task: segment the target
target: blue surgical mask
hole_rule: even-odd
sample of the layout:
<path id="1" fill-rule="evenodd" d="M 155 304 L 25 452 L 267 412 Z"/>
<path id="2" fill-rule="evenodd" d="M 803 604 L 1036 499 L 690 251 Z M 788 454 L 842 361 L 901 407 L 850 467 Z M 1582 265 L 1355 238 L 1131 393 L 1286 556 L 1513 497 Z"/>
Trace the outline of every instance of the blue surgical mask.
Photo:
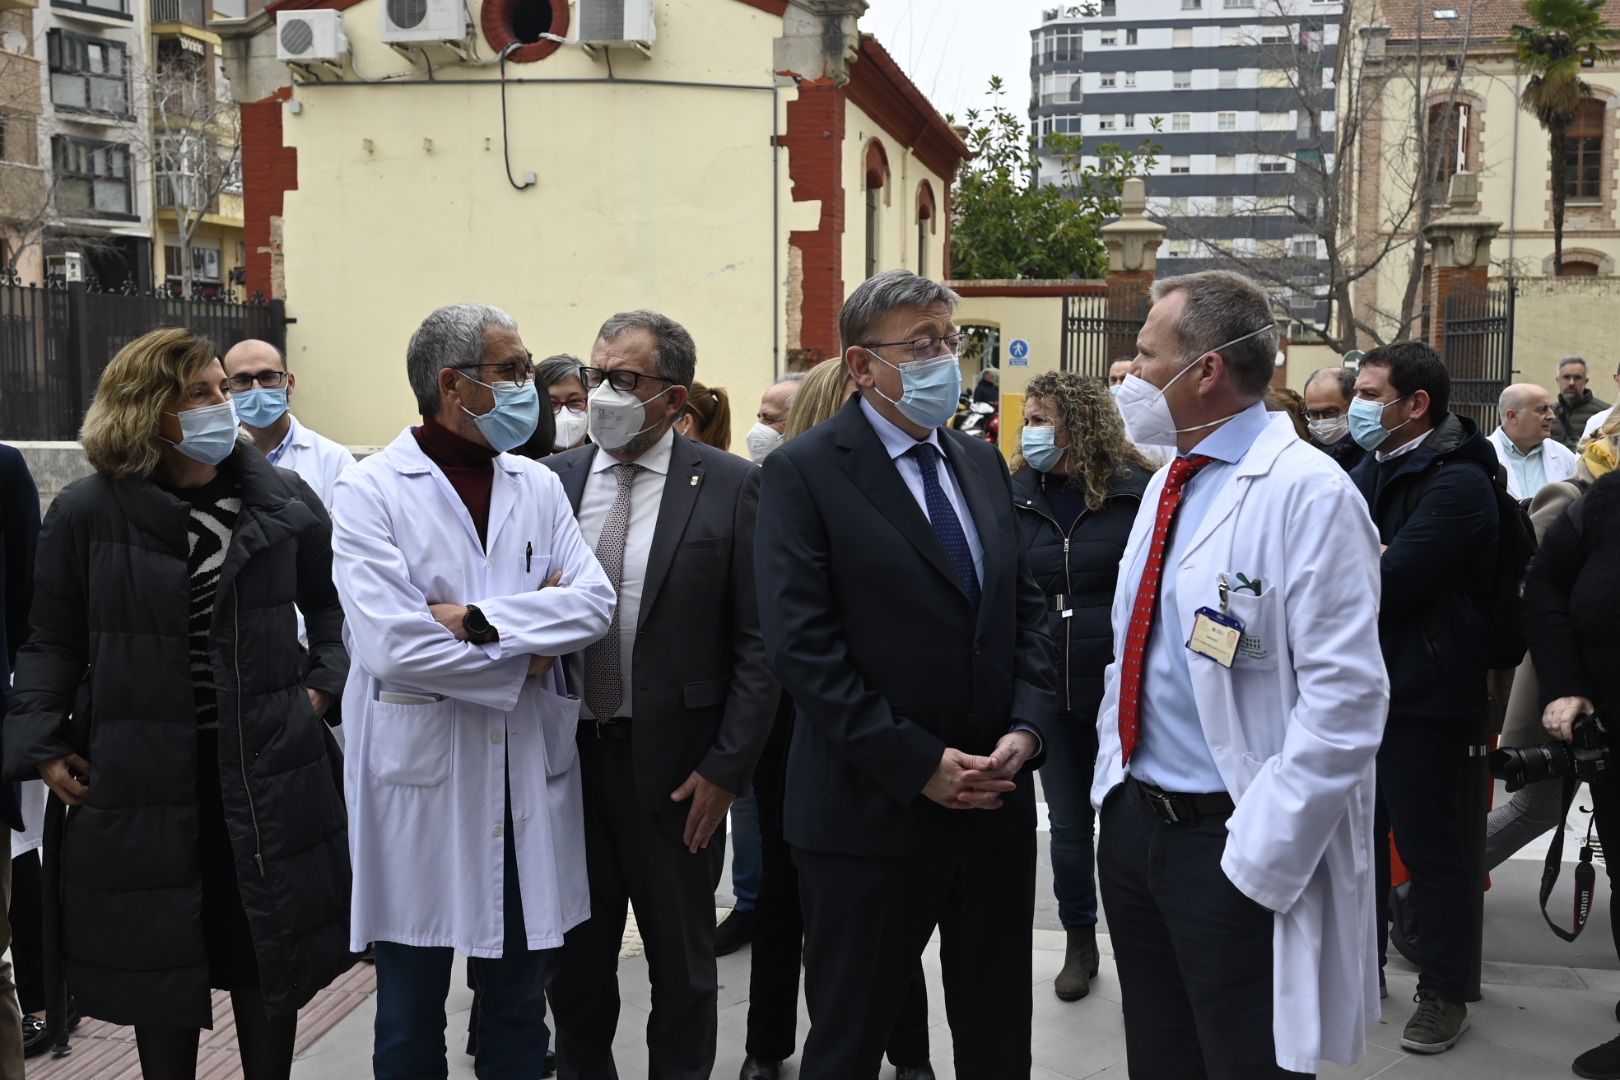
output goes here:
<path id="1" fill-rule="evenodd" d="M 532 380 L 521 385 L 510 381 L 487 384 L 463 374 L 465 378 L 491 389 L 494 396 L 494 408 L 480 416 L 461 406 L 473 420 L 491 448 L 499 452 L 506 452 L 524 444 L 534 434 L 540 415 L 540 406 L 536 385 Z"/>
<path id="2" fill-rule="evenodd" d="M 1109 387 L 1109 391 L 1113 397 L 1118 398 L 1121 394 L 1123 390 L 1123 384 L 1111 384 Z"/>
<path id="3" fill-rule="evenodd" d="M 1042 473 L 1048 473 L 1061 461 L 1064 451 L 1055 444 L 1056 428 L 1050 425 L 1033 427 L 1026 425 L 1022 431 L 1020 448 L 1023 456 L 1032 468 Z"/>
<path id="4" fill-rule="evenodd" d="M 232 401 L 228 400 L 221 404 L 173 413 L 178 419 L 182 433 L 181 443 L 170 443 L 182 453 L 202 463 L 217 466 L 231 455 L 238 439 L 238 422 Z"/>
<path id="5" fill-rule="evenodd" d="M 1394 432 L 1410 423 L 1411 418 L 1391 430 L 1383 427 L 1383 412 L 1390 405 L 1404 399 L 1404 396 L 1384 403 L 1358 398 L 1351 402 L 1348 412 L 1349 428 L 1353 440 L 1366 451 L 1375 451 Z"/>
<path id="6" fill-rule="evenodd" d="M 878 395 L 895 405 L 906 418 L 924 428 L 939 428 L 955 415 L 961 396 L 961 372 L 957 357 L 950 354 L 921 361 L 914 361 L 900 365 L 893 364 L 874 353 L 878 360 L 901 372 L 903 392 L 899 401 L 877 391 Z"/>
<path id="7" fill-rule="evenodd" d="M 273 426 L 288 411 L 287 388 L 259 388 L 234 394 L 233 400 L 239 420 L 250 427 L 263 430 Z"/>

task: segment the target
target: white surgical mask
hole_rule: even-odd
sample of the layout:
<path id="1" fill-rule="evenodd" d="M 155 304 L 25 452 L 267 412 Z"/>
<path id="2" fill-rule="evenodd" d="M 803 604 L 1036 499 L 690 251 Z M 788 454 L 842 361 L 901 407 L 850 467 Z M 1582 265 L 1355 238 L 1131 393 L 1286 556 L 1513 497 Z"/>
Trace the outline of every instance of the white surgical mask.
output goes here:
<path id="1" fill-rule="evenodd" d="M 783 443 L 783 435 L 774 428 L 762 422 L 756 422 L 749 431 L 745 439 L 752 462 L 760 464 L 767 456 Z"/>
<path id="2" fill-rule="evenodd" d="M 1341 440 L 1349 431 L 1349 421 L 1347 416 L 1342 415 L 1334 418 L 1308 419 L 1308 427 L 1313 438 L 1322 446 L 1332 446 Z"/>
<path id="3" fill-rule="evenodd" d="M 645 425 L 645 406 L 672 390 L 674 386 L 667 386 L 663 391 L 644 402 L 631 392 L 615 390 L 608 382 L 603 382 L 588 395 L 588 430 L 593 441 L 609 452 L 622 449 L 638 436 L 658 426 L 660 421 Z"/>
<path id="4" fill-rule="evenodd" d="M 1178 429 L 1166 398 L 1169 389 L 1204 357 L 1271 330 L 1268 324 L 1205 352 L 1184 367 L 1162 389 L 1133 374 L 1127 374 L 1116 398 L 1131 440 L 1139 445 L 1176 448 L 1179 434 L 1211 428 L 1229 420 L 1238 413 L 1202 424 Z"/>
<path id="5" fill-rule="evenodd" d="M 554 449 L 560 451 L 568 449 L 576 445 L 585 434 L 588 422 L 586 411 L 576 411 L 565 406 L 554 411 L 555 421 Z"/>

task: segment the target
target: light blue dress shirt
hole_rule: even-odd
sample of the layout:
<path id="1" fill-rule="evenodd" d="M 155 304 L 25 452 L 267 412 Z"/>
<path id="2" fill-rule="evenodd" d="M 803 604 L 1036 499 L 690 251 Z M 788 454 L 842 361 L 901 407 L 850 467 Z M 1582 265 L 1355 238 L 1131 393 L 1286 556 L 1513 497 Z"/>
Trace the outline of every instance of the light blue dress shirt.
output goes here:
<path id="1" fill-rule="evenodd" d="M 927 515 L 926 495 L 919 464 L 909 453 L 920 442 L 882 416 L 863 397 L 860 407 L 897 469 L 908 490 L 926 519 Z M 943 453 L 938 431 L 933 429 L 922 443 L 935 448 L 942 466 L 936 471 L 943 491 L 958 519 L 968 543 L 977 577 L 982 585 L 984 581 L 983 550 L 976 526 L 954 473 Z"/>
<path id="2" fill-rule="evenodd" d="M 1199 718 L 1189 663 L 1213 663 L 1189 652 L 1177 612 L 1177 565 L 1214 500 L 1272 418 L 1259 401 L 1205 438 L 1190 453 L 1215 459 L 1191 478 L 1184 490 L 1167 548 L 1142 683 L 1138 743 L 1126 771 L 1138 780 L 1177 793 L 1223 793 L 1226 788 L 1208 746 Z M 1134 599 L 1147 560 L 1149 544 L 1142 544 L 1127 576 Z M 1142 514 L 1156 514 L 1157 506 L 1142 506 Z"/>
<path id="3" fill-rule="evenodd" d="M 1510 476 L 1510 493 L 1516 498 L 1531 498 L 1549 482 L 1545 449 L 1547 444 L 1545 440 L 1528 453 L 1522 452 L 1502 428 L 1498 428 L 1490 437 L 1496 445 L 1499 459 L 1507 466 Z"/>

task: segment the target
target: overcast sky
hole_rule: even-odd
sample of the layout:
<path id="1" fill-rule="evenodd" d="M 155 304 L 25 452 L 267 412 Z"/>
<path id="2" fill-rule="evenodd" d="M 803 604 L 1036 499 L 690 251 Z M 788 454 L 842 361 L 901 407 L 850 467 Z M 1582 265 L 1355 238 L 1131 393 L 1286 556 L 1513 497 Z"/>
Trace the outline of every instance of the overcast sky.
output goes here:
<path id="1" fill-rule="evenodd" d="M 1042 8 L 1056 6 L 1057 0 L 902 0 L 870 0 L 869 10 L 860 22 L 863 30 L 873 33 L 941 113 L 954 113 L 960 123 L 967 108 L 984 106 L 988 100 L 987 87 L 991 75 L 1002 75 L 1006 88 L 1004 103 L 1028 123 L 1030 31 L 1038 25 Z"/>

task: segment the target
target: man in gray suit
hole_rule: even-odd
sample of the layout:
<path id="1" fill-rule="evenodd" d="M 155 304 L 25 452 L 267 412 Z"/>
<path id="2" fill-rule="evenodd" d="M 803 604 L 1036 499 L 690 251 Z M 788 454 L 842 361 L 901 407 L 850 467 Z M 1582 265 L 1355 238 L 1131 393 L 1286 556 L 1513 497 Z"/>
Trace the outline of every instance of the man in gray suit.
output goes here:
<path id="1" fill-rule="evenodd" d="M 606 637 L 567 662 L 571 686 L 584 699 L 579 730 L 592 918 L 567 935 L 552 987 L 560 1080 L 611 1080 L 617 1076 L 611 1049 L 619 1011 L 616 969 L 628 904 L 633 902 L 650 969 L 654 1003 L 647 1030 L 651 1076 L 664 1080 L 708 1080 L 715 1058 L 717 1006 L 713 895 L 723 867 L 725 817 L 733 799 L 745 791 L 766 739 L 778 692 L 765 664 L 756 598 L 753 544 L 760 471 L 744 459 L 677 436 L 672 429 L 694 376 L 695 346 L 687 330 L 661 314 L 639 310 L 615 315 L 604 324 L 584 370 L 591 443 L 542 462 L 558 473 L 584 533 L 619 593 L 618 611 Z"/>

